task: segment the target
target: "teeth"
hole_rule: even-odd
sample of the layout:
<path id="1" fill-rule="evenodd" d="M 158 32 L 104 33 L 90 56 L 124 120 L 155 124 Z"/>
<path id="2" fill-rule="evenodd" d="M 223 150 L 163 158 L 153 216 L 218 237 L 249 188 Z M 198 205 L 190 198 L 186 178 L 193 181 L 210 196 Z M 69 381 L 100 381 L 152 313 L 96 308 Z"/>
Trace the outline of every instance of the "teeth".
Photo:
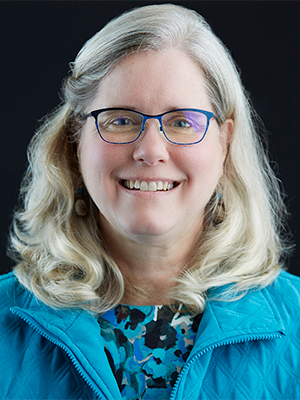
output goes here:
<path id="1" fill-rule="evenodd" d="M 169 183 L 168 181 L 163 182 L 161 181 L 156 182 L 154 181 L 150 181 L 149 184 L 145 181 L 140 182 L 139 180 L 127 180 L 125 181 L 124 182 L 124 187 L 128 188 L 129 189 L 134 189 L 144 191 L 149 191 L 153 192 L 158 191 L 165 191 L 173 189 L 174 185 L 173 183 Z"/>
<path id="2" fill-rule="evenodd" d="M 149 184 L 148 189 L 150 191 L 157 191 L 157 186 L 156 182 L 151 181 Z"/>
<path id="3" fill-rule="evenodd" d="M 140 190 L 143 191 L 148 191 L 148 186 L 147 182 L 143 181 L 142 181 L 140 185 Z"/>
<path id="4" fill-rule="evenodd" d="M 140 189 L 140 184 L 138 180 L 136 180 L 134 186 L 135 189 Z"/>

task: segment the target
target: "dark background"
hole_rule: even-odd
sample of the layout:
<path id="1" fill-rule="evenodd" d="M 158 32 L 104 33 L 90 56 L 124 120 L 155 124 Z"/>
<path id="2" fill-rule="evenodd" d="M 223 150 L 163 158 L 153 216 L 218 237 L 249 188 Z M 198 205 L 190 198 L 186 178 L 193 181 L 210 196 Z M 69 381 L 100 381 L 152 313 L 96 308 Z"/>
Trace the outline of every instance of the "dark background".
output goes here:
<path id="1" fill-rule="evenodd" d="M 0 70 L 1 88 L 0 105 L 1 127 L 1 200 L 0 273 L 9 272 L 13 263 L 5 256 L 8 230 L 13 210 L 17 202 L 19 187 L 26 163 L 26 148 L 39 120 L 59 103 L 58 95 L 63 78 L 68 74 L 69 62 L 73 60 L 84 42 L 100 29 L 111 19 L 124 11 L 137 6 L 162 2 L 134 1 L 73 1 L 5 2 L 1 1 L 0 6 L 0 31 L 1 55 Z M 299 110 L 300 32 L 299 23 L 300 7 L 298 2 L 280 1 L 254 1 L 250 2 L 230 1 L 172 1 L 196 10 L 206 18 L 215 32 L 228 47 L 241 70 L 243 82 L 250 94 L 253 102 L 264 122 L 269 135 L 269 148 L 278 178 L 282 181 L 288 196 L 286 200 L 291 216 L 289 224 L 295 243 L 300 243 L 300 197 L 300 167 Z M 300 276 L 300 251 L 296 250 L 293 257 L 288 262 L 290 271 Z"/>

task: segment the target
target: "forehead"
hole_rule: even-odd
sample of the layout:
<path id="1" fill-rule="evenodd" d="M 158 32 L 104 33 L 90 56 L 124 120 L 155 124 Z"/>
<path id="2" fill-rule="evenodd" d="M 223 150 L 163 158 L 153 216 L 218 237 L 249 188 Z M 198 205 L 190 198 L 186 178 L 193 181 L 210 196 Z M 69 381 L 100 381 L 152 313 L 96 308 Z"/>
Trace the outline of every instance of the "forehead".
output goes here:
<path id="1" fill-rule="evenodd" d="M 160 108 L 165 106 L 170 107 L 196 107 L 195 100 L 204 101 L 206 96 L 205 89 L 205 78 L 202 69 L 189 57 L 182 51 L 175 49 L 168 49 L 160 51 L 149 50 L 133 53 L 120 61 L 102 81 L 93 105 L 99 108 L 123 106 L 133 108 L 141 107 L 146 108 Z M 160 109 L 161 112 L 165 111 Z"/>

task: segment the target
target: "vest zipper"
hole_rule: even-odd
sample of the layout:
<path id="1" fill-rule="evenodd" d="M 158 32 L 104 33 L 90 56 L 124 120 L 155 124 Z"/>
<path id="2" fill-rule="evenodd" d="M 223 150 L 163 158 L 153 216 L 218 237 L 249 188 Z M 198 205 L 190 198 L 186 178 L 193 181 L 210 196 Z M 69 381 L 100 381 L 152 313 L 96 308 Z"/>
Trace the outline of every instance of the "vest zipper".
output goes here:
<path id="1" fill-rule="evenodd" d="M 74 366 L 76 370 L 82 378 L 87 384 L 99 399 L 103 400 L 107 400 L 99 391 L 97 387 L 93 383 L 91 380 L 85 373 L 82 369 L 79 363 L 68 347 L 64 344 L 53 337 L 41 327 L 37 325 L 40 325 L 36 321 L 32 320 L 26 313 L 25 316 L 22 312 L 14 310 L 12 307 L 10 311 L 19 317 L 43 337 L 55 345 L 61 348 L 67 355 Z"/>
<path id="2" fill-rule="evenodd" d="M 284 335 L 277 332 L 277 334 L 268 334 L 244 337 L 237 339 L 227 340 L 207 347 L 202 350 L 196 354 L 185 364 L 178 377 L 172 390 L 169 400 L 174 400 L 176 399 L 175 395 L 178 387 L 182 378 L 191 364 L 199 358 L 209 351 L 213 350 L 216 348 L 227 345 L 240 343 L 248 341 L 263 340 L 268 340 L 280 338 Z"/>

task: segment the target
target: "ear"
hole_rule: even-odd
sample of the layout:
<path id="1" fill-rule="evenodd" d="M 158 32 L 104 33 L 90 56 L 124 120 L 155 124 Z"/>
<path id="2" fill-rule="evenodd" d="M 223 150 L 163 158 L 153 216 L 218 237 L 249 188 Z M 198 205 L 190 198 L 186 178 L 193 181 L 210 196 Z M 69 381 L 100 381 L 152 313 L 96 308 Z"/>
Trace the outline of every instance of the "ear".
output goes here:
<path id="1" fill-rule="evenodd" d="M 230 118 L 229 118 L 225 120 L 225 121 L 220 127 L 220 139 L 223 150 L 223 164 L 225 161 L 227 156 L 230 143 L 232 138 L 234 125 L 234 121 Z"/>

